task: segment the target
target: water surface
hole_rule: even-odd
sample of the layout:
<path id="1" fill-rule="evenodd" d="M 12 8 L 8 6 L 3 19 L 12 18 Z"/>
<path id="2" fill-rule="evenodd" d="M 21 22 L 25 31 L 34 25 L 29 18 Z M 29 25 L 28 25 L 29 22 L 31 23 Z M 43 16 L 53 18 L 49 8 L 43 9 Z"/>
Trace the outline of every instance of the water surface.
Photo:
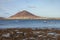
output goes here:
<path id="1" fill-rule="evenodd" d="M 45 28 L 43 27 L 50 28 L 60 28 L 60 20 L 0 20 L 0 28 Z"/>

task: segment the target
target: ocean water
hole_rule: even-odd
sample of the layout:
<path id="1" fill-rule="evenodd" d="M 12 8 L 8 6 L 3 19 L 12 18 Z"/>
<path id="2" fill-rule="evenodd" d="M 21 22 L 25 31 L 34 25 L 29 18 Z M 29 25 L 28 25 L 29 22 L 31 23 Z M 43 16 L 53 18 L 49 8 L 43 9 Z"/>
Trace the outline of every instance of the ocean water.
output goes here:
<path id="1" fill-rule="evenodd" d="M 60 28 L 60 20 L 0 20 L 0 28 Z"/>

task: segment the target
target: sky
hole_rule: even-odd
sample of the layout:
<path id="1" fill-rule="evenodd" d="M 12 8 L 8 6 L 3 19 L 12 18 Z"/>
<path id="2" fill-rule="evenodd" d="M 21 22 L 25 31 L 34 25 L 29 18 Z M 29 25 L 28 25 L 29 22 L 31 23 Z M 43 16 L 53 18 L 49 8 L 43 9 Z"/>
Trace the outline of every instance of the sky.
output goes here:
<path id="1" fill-rule="evenodd" d="M 37 15 L 38 16 L 51 17 L 60 17 L 60 0 L 0 0 L 0 17 L 9 17 L 15 14 L 20 11 L 26 10 L 32 13 L 33 14 Z"/>

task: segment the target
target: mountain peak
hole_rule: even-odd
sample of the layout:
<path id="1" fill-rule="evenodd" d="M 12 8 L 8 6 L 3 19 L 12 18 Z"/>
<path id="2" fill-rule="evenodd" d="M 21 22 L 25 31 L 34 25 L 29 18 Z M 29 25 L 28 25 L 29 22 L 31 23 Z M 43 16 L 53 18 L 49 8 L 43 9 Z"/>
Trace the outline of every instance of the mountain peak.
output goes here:
<path id="1" fill-rule="evenodd" d="M 14 15 L 13 14 L 10 18 L 22 19 L 30 19 L 39 18 L 39 16 L 37 16 L 25 10 L 24 10 L 20 12 L 19 12 Z"/>
<path id="2" fill-rule="evenodd" d="M 24 11 L 20 11 L 23 12 L 29 12 L 25 10 L 22 10 Z"/>

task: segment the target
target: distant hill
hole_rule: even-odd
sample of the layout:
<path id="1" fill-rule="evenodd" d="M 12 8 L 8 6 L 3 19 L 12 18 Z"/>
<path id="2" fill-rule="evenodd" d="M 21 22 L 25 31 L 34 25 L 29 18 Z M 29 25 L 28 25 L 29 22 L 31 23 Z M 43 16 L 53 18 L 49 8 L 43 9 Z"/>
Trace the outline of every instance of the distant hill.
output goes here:
<path id="1" fill-rule="evenodd" d="M 4 17 L 0 17 L 0 20 L 6 19 Z"/>
<path id="2" fill-rule="evenodd" d="M 19 12 L 14 15 L 10 16 L 9 19 L 39 19 L 43 17 L 37 16 L 25 10 L 24 10 L 20 12 Z"/>
<path id="3" fill-rule="evenodd" d="M 6 19 L 45 19 L 52 20 L 50 19 L 56 20 L 60 20 L 60 18 L 53 18 L 47 17 L 37 16 L 25 10 L 24 10 L 22 11 L 21 11 L 17 13 L 16 14 L 11 16 L 8 18 Z"/>

